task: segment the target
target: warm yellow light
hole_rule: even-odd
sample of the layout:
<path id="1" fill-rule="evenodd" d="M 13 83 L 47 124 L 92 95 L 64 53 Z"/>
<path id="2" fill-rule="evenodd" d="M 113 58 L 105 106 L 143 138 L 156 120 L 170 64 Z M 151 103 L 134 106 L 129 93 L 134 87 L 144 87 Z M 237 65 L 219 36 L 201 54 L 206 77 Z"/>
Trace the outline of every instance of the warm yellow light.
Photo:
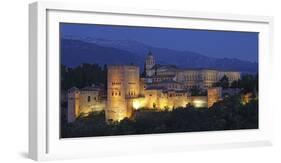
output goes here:
<path id="1" fill-rule="evenodd" d="M 206 102 L 201 100 L 195 100 L 193 101 L 194 107 L 198 108 L 203 107 L 205 106 Z"/>
<path id="2" fill-rule="evenodd" d="M 141 107 L 141 105 L 140 101 L 136 100 L 134 101 L 133 102 L 133 108 L 137 110 Z"/>

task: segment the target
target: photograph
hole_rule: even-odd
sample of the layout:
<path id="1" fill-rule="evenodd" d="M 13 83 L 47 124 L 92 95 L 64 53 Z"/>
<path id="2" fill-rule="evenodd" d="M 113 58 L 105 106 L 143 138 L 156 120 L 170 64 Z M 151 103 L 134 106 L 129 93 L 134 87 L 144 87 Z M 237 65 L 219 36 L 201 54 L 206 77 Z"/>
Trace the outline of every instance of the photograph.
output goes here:
<path id="1" fill-rule="evenodd" d="M 60 138 L 69 138 L 132 135 L 199 132 L 259 129 L 259 93 L 258 88 L 259 32 L 232 31 L 158 27 L 98 24 L 85 24 L 60 22 L 59 26 L 60 70 Z"/>

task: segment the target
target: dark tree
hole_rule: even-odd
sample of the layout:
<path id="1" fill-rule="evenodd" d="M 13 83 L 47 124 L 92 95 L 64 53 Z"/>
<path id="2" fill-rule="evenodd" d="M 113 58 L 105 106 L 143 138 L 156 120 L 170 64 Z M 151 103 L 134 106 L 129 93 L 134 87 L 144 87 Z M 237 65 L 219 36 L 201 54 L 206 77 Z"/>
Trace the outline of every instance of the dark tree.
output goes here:
<path id="1" fill-rule="evenodd" d="M 239 88 L 243 90 L 243 93 L 246 93 L 251 92 L 255 94 L 257 94 L 258 90 L 258 75 L 254 75 L 246 74 L 242 76 L 242 78 L 237 81 L 234 81 L 232 82 L 230 87 L 233 88 Z"/>
<path id="2" fill-rule="evenodd" d="M 207 91 L 205 90 L 200 89 L 196 87 L 194 87 L 190 89 L 191 96 L 206 96 L 207 95 Z"/>
<path id="3" fill-rule="evenodd" d="M 227 76 L 225 74 L 218 82 L 213 85 L 217 87 L 223 87 L 221 88 L 225 89 L 229 88 L 229 84 L 230 86 L 229 81 L 229 80 Z"/>
<path id="4" fill-rule="evenodd" d="M 74 68 L 68 68 L 63 65 L 61 65 L 61 87 L 63 90 L 67 90 L 74 86 L 80 88 L 82 88 L 86 86 L 90 86 L 93 84 L 103 84 L 105 87 L 107 84 L 107 65 L 104 65 L 103 68 L 97 64 L 81 64 L 81 65 Z"/>

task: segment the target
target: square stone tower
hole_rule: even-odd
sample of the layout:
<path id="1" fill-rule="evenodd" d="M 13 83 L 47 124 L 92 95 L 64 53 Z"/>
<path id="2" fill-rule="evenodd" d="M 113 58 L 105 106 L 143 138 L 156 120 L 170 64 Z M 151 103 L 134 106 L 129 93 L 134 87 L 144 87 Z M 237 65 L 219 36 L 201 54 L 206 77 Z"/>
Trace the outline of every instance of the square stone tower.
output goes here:
<path id="1" fill-rule="evenodd" d="M 139 67 L 131 65 L 109 65 L 108 67 L 107 78 L 107 106 L 105 110 L 105 113 L 107 122 L 115 121 L 119 121 L 125 118 L 130 118 L 132 115 L 132 99 L 133 99 L 139 96 L 140 89 L 139 78 Z"/>
<path id="2" fill-rule="evenodd" d="M 74 122 L 76 118 L 79 114 L 79 107 L 80 103 L 79 105 L 80 99 L 80 92 L 78 88 L 74 87 L 68 90 L 68 104 L 67 115 L 67 119 L 68 123 Z"/>
<path id="3" fill-rule="evenodd" d="M 214 87 L 212 88 L 208 88 L 207 92 L 208 102 L 208 108 L 210 108 L 215 102 L 219 101 L 222 97 L 222 88 L 220 87 Z"/>

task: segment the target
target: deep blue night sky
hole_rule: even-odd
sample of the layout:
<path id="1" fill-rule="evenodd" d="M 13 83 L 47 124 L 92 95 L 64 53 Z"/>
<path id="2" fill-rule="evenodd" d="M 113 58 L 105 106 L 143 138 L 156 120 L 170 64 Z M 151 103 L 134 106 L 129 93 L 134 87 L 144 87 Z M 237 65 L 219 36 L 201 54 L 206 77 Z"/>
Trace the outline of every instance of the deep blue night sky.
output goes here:
<path id="1" fill-rule="evenodd" d="M 112 40 L 134 40 L 146 44 L 157 47 L 166 48 L 185 51 L 185 50 L 197 52 L 210 57 L 225 58 L 235 58 L 254 62 L 258 62 L 258 33 L 250 32 L 230 32 L 218 31 L 196 30 L 181 29 L 163 28 L 139 27 L 115 26 L 98 25 L 86 24 L 67 24 L 63 23 L 61 27 L 61 31 L 62 37 L 68 36 L 100 38 Z"/>

